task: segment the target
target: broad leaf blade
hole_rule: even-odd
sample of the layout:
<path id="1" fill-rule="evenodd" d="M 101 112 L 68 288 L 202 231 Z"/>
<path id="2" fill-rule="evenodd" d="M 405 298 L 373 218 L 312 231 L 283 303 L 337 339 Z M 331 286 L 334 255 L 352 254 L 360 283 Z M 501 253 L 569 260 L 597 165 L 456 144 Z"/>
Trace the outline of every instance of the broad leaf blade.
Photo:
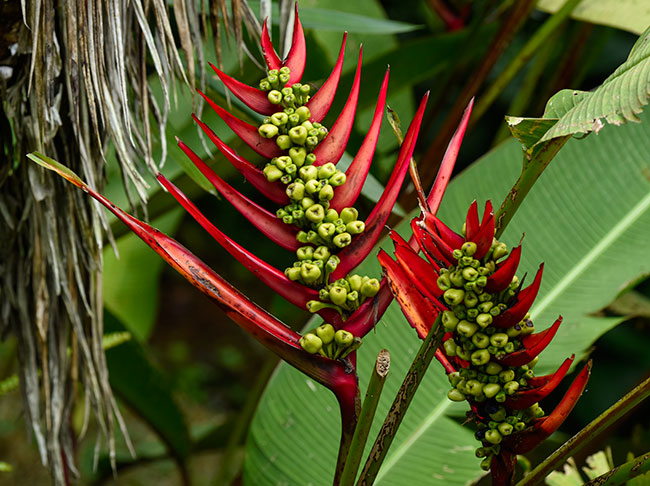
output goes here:
<path id="1" fill-rule="evenodd" d="M 565 320 L 554 341 L 542 355 L 536 371 L 541 374 L 551 371 L 572 353 L 583 354 L 598 336 L 617 324 L 621 319 L 588 316 L 612 301 L 625 283 L 650 268 L 646 244 L 650 231 L 650 181 L 643 176 L 650 153 L 650 125 L 641 124 L 604 132 L 584 140 L 571 140 L 558 156 L 558 161 L 546 171 L 513 220 L 504 238 L 512 246 L 526 233 L 519 276 L 533 272 L 542 260 L 546 262 L 546 271 L 533 313 L 537 328 L 544 329 L 561 313 Z M 243 484 L 331 484 L 338 441 L 338 414 L 333 397 L 287 366 L 281 366 L 267 389 L 249 435 Z M 381 486 L 411 484 L 427 486 L 464 484 L 480 475 L 478 460 L 472 455 L 476 444 L 469 430 L 450 420 L 449 416 L 458 415 L 458 407 L 445 398 L 449 386 L 440 366 L 432 365 L 408 413 L 376 483 Z M 459 231 L 467 209 L 474 198 L 501 200 L 521 171 L 521 150 L 518 142 L 512 141 L 494 150 L 451 183 L 440 209 L 441 218 Z M 359 367 L 362 390 L 366 386 L 370 368 L 378 350 L 388 344 L 392 359 L 392 367 L 376 417 L 383 417 L 420 342 L 394 304 L 377 327 L 376 332 L 368 335 L 359 351 Z M 377 263 L 371 258 L 361 266 L 359 273 L 378 275 Z M 374 437 L 379 426 L 377 422 L 369 436 Z"/>

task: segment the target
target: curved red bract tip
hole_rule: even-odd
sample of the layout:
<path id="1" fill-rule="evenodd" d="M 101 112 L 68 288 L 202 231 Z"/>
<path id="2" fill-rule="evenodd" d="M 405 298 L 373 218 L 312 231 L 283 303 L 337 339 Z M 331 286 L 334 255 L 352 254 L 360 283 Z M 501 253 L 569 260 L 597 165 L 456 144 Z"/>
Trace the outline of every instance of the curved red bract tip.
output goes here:
<path id="1" fill-rule="evenodd" d="M 521 339 L 524 349 L 506 355 L 504 358 L 498 359 L 498 362 L 503 365 L 515 367 L 529 363 L 545 349 L 554 337 L 563 319 L 561 315 L 551 327 L 539 333 L 529 335 Z"/>
<path id="2" fill-rule="evenodd" d="M 478 217 L 477 201 L 475 199 L 470 206 L 466 216 L 465 231 L 465 236 L 467 241 L 473 241 L 480 228 Z"/>
<path id="3" fill-rule="evenodd" d="M 488 277 L 485 289 L 488 293 L 497 293 L 503 291 L 511 283 L 519 264 L 521 256 L 522 247 L 519 245 L 512 250 L 506 259 L 499 265 L 497 269 L 492 275 Z"/>
<path id="4" fill-rule="evenodd" d="M 380 290 L 372 299 L 368 299 L 343 323 L 338 327 L 352 333 L 355 336 L 363 337 L 372 329 L 381 318 L 392 301 L 393 296 L 386 278 L 382 278 L 380 282 Z"/>
<path id="5" fill-rule="evenodd" d="M 361 68 L 363 51 L 360 47 L 358 64 L 353 85 L 345 105 L 330 131 L 325 138 L 316 147 L 313 152 L 316 156 L 316 161 L 314 165 L 319 166 L 330 162 L 335 164 L 339 161 L 345 150 L 354 122 L 359 95 Z"/>
<path id="6" fill-rule="evenodd" d="M 506 328 L 511 327 L 520 322 L 525 316 L 530 309 L 538 293 L 540 287 L 544 264 L 542 263 L 539 268 L 534 280 L 532 284 L 519 292 L 514 305 L 498 316 L 494 318 L 492 325 L 498 328 Z"/>
<path id="7" fill-rule="evenodd" d="M 529 379 L 527 385 L 533 387 L 526 390 L 518 391 L 514 396 L 506 398 L 505 406 L 517 410 L 522 410 L 527 408 L 540 401 L 550 394 L 559 384 L 565 376 L 574 360 L 574 356 L 565 360 L 555 373 L 542 377 L 538 377 L 542 379 L 535 381 Z M 534 383 L 541 383 L 535 387 Z"/>
<path id="8" fill-rule="evenodd" d="M 424 220 L 423 222 L 426 228 L 429 233 L 436 233 L 451 249 L 460 249 L 465 241 L 464 237 L 456 233 L 451 229 L 431 212 L 426 211 L 424 214 Z"/>
<path id="9" fill-rule="evenodd" d="M 391 212 L 408 169 L 409 162 L 414 150 L 428 97 L 428 92 L 423 98 L 405 137 L 399 153 L 396 165 L 381 197 L 366 221 L 365 231 L 353 239 L 351 244 L 343 249 L 338 255 L 341 261 L 338 267 L 331 275 L 332 280 L 343 278 L 369 254 L 380 235 Z"/>
<path id="10" fill-rule="evenodd" d="M 422 251 L 429 262 L 438 273 L 442 267 L 451 264 L 442 254 L 432 240 L 430 235 L 421 227 L 418 220 L 414 219 L 410 223 L 413 233 L 413 237 L 419 248 Z"/>
<path id="11" fill-rule="evenodd" d="M 329 110 L 334 99 L 342 71 L 347 36 L 347 32 L 344 32 L 342 43 L 337 60 L 331 74 L 321 87 L 309 100 L 306 104 L 310 111 L 311 115 L 310 121 L 315 122 L 321 122 L 324 118 Z"/>
<path id="12" fill-rule="evenodd" d="M 445 310 L 444 306 L 436 300 L 443 294 L 437 284 L 437 274 L 431 271 L 430 266 L 422 259 L 417 254 L 400 235 L 393 231 L 389 234 L 395 243 L 395 257 L 407 276 L 423 295 L 436 303 L 439 310 Z"/>
<path id="13" fill-rule="evenodd" d="M 265 115 L 270 115 L 277 111 L 278 107 L 268 100 L 267 93 L 259 89 L 252 87 L 233 78 L 221 71 L 211 63 L 209 64 L 227 88 L 239 99 L 247 106 L 258 113 Z"/>
<path id="14" fill-rule="evenodd" d="M 346 207 L 352 206 L 358 198 L 368 174 L 377 144 L 382 123 L 384 110 L 386 102 L 386 96 L 388 84 L 389 70 L 387 70 L 381 87 L 379 96 L 371 125 L 365 138 L 358 152 L 346 172 L 346 177 L 345 190 L 337 191 L 330 202 L 330 206 L 338 211 Z"/>
<path id="15" fill-rule="evenodd" d="M 290 69 L 290 76 L 287 85 L 290 86 L 300 81 L 304 72 L 306 61 L 306 46 L 304 33 L 302 25 L 299 19 L 297 1 L 295 7 L 294 25 L 292 43 L 291 47 L 284 65 Z"/>
<path id="16" fill-rule="evenodd" d="M 420 293 L 415 285 L 408 277 L 401 266 L 391 258 L 384 250 L 379 250 L 378 259 L 386 274 L 393 294 L 399 303 L 403 313 L 412 327 L 417 331 L 418 335 L 421 339 L 425 339 L 439 312 L 430 300 L 426 298 Z"/>
<path id="17" fill-rule="evenodd" d="M 480 260 L 487 254 L 490 249 L 493 242 L 495 224 L 493 212 L 490 212 L 485 222 L 481 224 L 479 230 L 472 239 L 467 241 L 472 241 L 477 244 L 477 249 L 474 255 L 474 258 Z"/>
<path id="18" fill-rule="evenodd" d="M 282 62 L 276 53 L 270 38 L 267 25 L 268 21 L 268 16 L 263 23 L 261 39 L 261 44 L 263 52 L 263 56 L 265 60 L 269 70 L 275 69 L 278 70 L 282 67 Z"/>

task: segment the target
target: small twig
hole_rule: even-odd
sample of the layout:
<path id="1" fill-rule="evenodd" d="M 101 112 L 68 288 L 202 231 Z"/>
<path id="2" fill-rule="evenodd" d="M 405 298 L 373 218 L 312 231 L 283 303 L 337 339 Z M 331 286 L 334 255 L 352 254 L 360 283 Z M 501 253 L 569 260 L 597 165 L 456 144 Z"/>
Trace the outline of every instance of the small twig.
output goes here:
<path id="1" fill-rule="evenodd" d="M 607 428 L 626 415 L 650 395 L 650 378 L 648 378 L 600 415 L 584 428 L 561 446 L 521 480 L 516 486 L 531 486 L 540 484 L 549 473 L 559 467 L 568 457 L 576 455 L 595 441 L 598 435 L 604 432 Z"/>
<path id="2" fill-rule="evenodd" d="M 376 410 L 390 366 L 390 354 L 386 349 L 382 349 L 377 356 L 375 367 L 373 369 L 370 380 L 354 434 L 351 442 L 350 449 L 341 478 L 340 486 L 352 486 L 356 477 L 358 469 L 367 440 L 368 435 L 375 415 Z"/>
<path id="3" fill-rule="evenodd" d="M 357 486 L 372 486 L 394 438 L 413 398 L 442 340 L 443 334 L 441 315 L 439 314 L 419 350 L 393 402 L 358 480 Z"/>

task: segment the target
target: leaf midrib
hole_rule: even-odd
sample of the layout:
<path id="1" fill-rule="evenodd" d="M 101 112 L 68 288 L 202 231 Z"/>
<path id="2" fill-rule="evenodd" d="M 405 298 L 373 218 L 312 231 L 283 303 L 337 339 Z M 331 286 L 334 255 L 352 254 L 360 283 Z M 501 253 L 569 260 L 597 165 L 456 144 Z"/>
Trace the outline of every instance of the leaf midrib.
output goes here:
<path id="1" fill-rule="evenodd" d="M 650 192 L 643 198 L 608 232 L 601 239 L 589 252 L 570 269 L 565 275 L 531 310 L 531 314 L 534 318 L 544 312 L 552 303 L 557 298 L 574 282 L 578 279 L 580 275 L 610 247 L 614 242 L 618 238 L 644 214 L 650 207 Z"/>

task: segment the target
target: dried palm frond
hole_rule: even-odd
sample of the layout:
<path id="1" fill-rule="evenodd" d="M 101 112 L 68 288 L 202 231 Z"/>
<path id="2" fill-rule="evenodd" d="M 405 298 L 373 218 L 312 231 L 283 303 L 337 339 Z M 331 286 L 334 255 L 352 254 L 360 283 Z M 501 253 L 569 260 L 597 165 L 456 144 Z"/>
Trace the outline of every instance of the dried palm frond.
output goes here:
<path id="1" fill-rule="evenodd" d="M 60 486 L 76 473 L 69 416 L 74 405 L 76 387 L 83 386 L 102 437 L 106 440 L 113 461 L 115 420 L 127 435 L 109 386 L 102 344 L 102 249 L 105 236 L 110 234 L 106 218 L 81 194 L 25 161 L 25 153 L 38 150 L 66 161 L 98 191 L 104 186 L 104 157 L 108 146 L 114 147 L 132 207 L 147 200 L 147 184 L 141 174 L 148 168 L 154 170 L 166 159 L 165 128 L 175 78 L 194 86 L 198 61 L 199 85 L 205 84 L 202 45 L 207 23 L 195 0 L 174 0 L 170 10 L 167 0 L 6 0 L 0 1 L 0 248 L 0 335 L 11 333 L 17 337 L 21 388 L 24 400 L 26 422 L 37 443 L 43 463 L 49 465 L 54 483 Z M 245 0 L 231 0 L 231 16 L 227 15 L 226 0 L 210 0 L 210 24 L 217 27 L 222 17 L 240 42 L 242 18 L 251 35 L 259 35 Z M 164 97 L 156 99 L 146 78 L 154 72 L 159 77 Z M 153 161 L 152 147 L 156 138 L 162 146 L 161 160 Z M 185 58 L 185 71 L 177 45 Z"/>

